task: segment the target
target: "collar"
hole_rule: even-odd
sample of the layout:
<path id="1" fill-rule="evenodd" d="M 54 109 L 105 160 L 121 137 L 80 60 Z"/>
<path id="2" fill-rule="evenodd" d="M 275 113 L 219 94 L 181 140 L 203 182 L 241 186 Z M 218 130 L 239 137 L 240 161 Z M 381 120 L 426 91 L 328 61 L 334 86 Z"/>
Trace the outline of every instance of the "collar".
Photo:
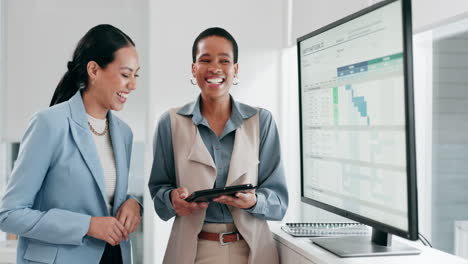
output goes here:
<path id="1" fill-rule="evenodd" d="M 240 103 L 233 99 L 234 98 L 230 95 L 231 104 L 232 108 L 230 119 L 229 119 L 236 128 L 241 126 L 245 120 L 251 117 L 257 113 L 257 109 L 248 105 Z M 185 105 L 177 112 L 177 114 L 189 117 L 191 116 L 194 124 L 198 126 L 200 124 L 208 125 L 206 119 L 202 116 L 200 108 L 201 95 L 199 95 L 196 100 Z"/>

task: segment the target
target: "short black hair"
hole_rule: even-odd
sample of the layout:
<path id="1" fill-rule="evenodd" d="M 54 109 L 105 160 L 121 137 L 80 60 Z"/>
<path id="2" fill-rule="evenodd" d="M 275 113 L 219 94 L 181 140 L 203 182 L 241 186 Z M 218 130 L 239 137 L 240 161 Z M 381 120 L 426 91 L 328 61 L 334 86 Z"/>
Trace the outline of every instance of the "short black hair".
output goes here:
<path id="1" fill-rule="evenodd" d="M 232 35 L 229 32 L 222 28 L 218 27 L 213 27 L 205 30 L 198 35 L 193 44 L 192 51 L 192 55 L 193 63 L 197 62 L 196 61 L 196 56 L 198 49 L 198 45 L 201 40 L 207 38 L 207 37 L 216 36 L 224 38 L 230 42 L 231 42 L 233 49 L 234 63 L 238 63 L 238 46 L 236 41 Z"/>

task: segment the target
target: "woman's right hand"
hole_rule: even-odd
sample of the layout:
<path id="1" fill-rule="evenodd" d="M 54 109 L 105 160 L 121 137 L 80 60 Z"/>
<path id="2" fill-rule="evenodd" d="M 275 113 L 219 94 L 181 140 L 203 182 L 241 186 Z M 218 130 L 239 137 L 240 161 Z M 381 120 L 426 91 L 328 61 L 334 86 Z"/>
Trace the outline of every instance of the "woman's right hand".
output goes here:
<path id="1" fill-rule="evenodd" d="M 87 235 L 91 236 L 98 239 L 103 240 L 110 244 L 110 245 L 115 246 L 119 244 L 122 238 L 128 239 L 128 233 L 122 224 L 114 217 L 91 217 L 91 221 Z"/>
<path id="2" fill-rule="evenodd" d="M 198 202 L 188 202 L 184 200 L 189 196 L 188 190 L 184 187 L 179 187 L 179 188 L 172 190 L 170 194 L 173 207 L 175 210 L 177 215 L 180 216 L 186 216 L 191 214 L 192 212 L 207 208 L 208 207 L 208 203 L 204 202 L 196 203 Z"/>

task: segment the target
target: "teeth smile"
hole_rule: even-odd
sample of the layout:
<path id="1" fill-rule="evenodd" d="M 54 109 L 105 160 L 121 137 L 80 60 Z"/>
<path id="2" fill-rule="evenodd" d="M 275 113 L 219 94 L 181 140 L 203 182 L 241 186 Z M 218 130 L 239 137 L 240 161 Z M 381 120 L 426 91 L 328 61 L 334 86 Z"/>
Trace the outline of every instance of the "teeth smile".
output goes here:
<path id="1" fill-rule="evenodd" d="M 117 92 L 117 95 L 125 99 L 129 98 L 128 97 L 128 94 L 119 92 Z"/>
<path id="2" fill-rule="evenodd" d="M 212 79 L 207 79 L 208 84 L 209 83 L 218 84 L 222 83 L 224 79 L 222 78 L 210 78 Z"/>

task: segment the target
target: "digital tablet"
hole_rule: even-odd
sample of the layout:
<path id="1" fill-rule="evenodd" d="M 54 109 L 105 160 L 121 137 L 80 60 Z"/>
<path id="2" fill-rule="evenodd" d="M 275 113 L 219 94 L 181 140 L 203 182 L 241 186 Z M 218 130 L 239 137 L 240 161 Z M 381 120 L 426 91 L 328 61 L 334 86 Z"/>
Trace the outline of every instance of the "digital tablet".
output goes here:
<path id="1" fill-rule="evenodd" d="M 235 195 L 235 193 L 239 192 L 243 192 L 257 188 L 251 184 L 246 184 L 244 185 L 237 185 L 211 189 L 202 190 L 193 192 L 190 196 L 185 199 L 188 202 L 210 202 L 215 198 L 222 195 Z"/>

